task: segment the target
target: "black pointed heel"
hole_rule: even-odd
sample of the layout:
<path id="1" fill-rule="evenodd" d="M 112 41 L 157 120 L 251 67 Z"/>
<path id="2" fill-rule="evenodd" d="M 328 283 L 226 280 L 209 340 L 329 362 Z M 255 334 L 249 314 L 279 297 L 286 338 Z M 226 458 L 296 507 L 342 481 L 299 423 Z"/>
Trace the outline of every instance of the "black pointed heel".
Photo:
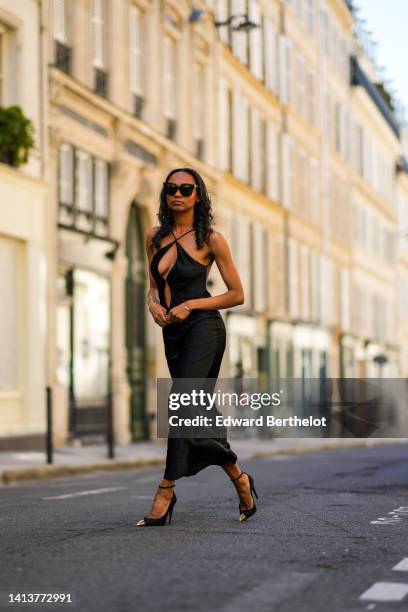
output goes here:
<path id="1" fill-rule="evenodd" d="M 165 514 L 158 518 L 153 518 L 145 517 L 137 522 L 135 526 L 163 526 L 166 524 L 167 516 L 169 517 L 168 523 L 170 526 L 173 510 L 177 500 L 175 493 L 173 491 L 173 495 L 171 499 L 167 510 Z M 163 489 L 167 488 L 171 488 L 175 487 L 175 484 L 171 484 L 173 485 L 165 486 L 159 485 L 159 488 Z"/>
<path id="2" fill-rule="evenodd" d="M 252 476 L 246 472 L 242 471 L 240 475 L 236 479 L 230 479 L 234 482 L 241 478 L 243 474 L 247 474 L 249 481 L 250 489 L 251 497 L 252 495 L 253 504 L 252 508 L 248 509 L 241 509 L 241 507 L 239 504 L 240 519 L 239 519 L 241 523 L 251 517 L 257 510 L 253 494 L 253 492 L 258 500 L 258 495 L 255 488 L 254 484 L 254 480 Z"/>

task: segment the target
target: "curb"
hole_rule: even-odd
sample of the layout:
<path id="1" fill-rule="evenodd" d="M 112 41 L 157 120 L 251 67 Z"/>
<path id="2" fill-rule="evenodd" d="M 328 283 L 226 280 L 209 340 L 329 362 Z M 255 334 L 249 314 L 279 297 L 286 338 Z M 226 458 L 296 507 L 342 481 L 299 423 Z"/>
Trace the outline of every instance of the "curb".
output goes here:
<path id="1" fill-rule="evenodd" d="M 59 466 L 55 465 L 48 465 L 43 467 L 16 469 L 4 469 L 0 474 L 0 483 L 4 485 L 31 480 L 40 480 L 65 476 L 74 476 L 102 471 L 113 471 L 125 469 L 131 469 L 164 465 L 165 461 L 161 459 L 151 459 L 147 460 L 140 459 L 136 460 L 127 460 L 111 462 L 103 462 L 85 465 L 63 465 Z"/>
<path id="2" fill-rule="evenodd" d="M 0 471 L 0 485 L 9 485 L 13 483 L 23 482 L 33 480 L 41 480 L 59 477 L 80 475 L 94 473 L 101 471 L 113 471 L 127 469 L 134 469 L 146 467 L 163 466 L 165 463 L 165 459 L 158 459 L 150 459 L 120 460 L 112 462 L 102 462 L 85 465 L 47 465 L 42 467 L 28 468 L 7 469 Z M 272 456 L 293 455 L 312 453 L 326 452 L 332 450 L 360 448 L 369 448 L 374 446 L 387 445 L 399 443 L 407 443 L 408 439 L 362 439 L 361 442 L 349 443 L 345 442 L 333 444 L 324 444 L 318 447 L 309 447 L 305 446 L 297 448 L 273 449 L 266 451 L 257 452 L 249 455 L 248 459 L 254 459 Z"/>
<path id="3" fill-rule="evenodd" d="M 250 456 L 250 459 L 254 459 L 259 458 L 277 455 L 292 455 L 319 452 L 324 452 L 332 450 L 360 448 L 368 448 L 376 446 L 388 445 L 397 443 L 406 444 L 408 441 L 407 439 L 362 439 L 361 442 L 353 443 L 324 444 L 318 447 L 303 447 L 297 448 L 277 449 L 269 451 L 263 451 L 255 453 Z"/>

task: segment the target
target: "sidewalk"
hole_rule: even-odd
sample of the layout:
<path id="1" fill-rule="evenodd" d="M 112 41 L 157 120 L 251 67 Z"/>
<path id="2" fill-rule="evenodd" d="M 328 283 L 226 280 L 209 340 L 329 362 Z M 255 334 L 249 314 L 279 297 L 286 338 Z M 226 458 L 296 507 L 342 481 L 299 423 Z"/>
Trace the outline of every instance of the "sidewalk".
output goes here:
<path id="1" fill-rule="evenodd" d="M 99 444 L 81 447 L 67 447 L 54 451 L 54 464 L 47 466 L 45 452 L 0 452 L 0 484 L 4 485 L 28 480 L 77 475 L 99 471 L 106 471 L 164 465 L 166 449 L 165 440 L 161 442 L 141 442 L 123 446 L 115 446 L 115 459 L 109 459 L 107 455 L 107 446 Z M 255 438 L 245 439 L 228 439 L 240 460 L 269 456 L 323 451 L 335 449 L 365 447 L 395 443 L 408 443 L 408 439 L 380 438 L 375 439 L 337 438 L 280 438 L 268 440 Z"/>

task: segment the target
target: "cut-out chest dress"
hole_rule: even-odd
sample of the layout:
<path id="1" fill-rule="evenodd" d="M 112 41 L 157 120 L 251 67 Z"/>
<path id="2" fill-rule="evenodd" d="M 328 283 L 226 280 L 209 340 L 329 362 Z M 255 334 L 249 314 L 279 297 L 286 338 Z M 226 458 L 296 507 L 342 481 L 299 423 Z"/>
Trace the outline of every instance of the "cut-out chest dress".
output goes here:
<path id="1" fill-rule="evenodd" d="M 214 384 L 218 376 L 226 344 L 226 331 L 224 322 L 219 310 L 193 310 L 182 322 L 165 325 L 162 329 L 166 359 L 172 379 L 214 379 Z M 171 308 L 190 299 L 212 297 L 206 287 L 206 283 L 209 266 L 201 263 L 191 256 L 178 241 L 193 229 L 176 238 L 173 232 L 174 240 L 155 252 L 151 260 L 150 269 L 158 290 L 161 305 L 169 312 Z M 209 465 L 226 465 L 237 462 L 237 456 L 232 450 L 225 437 L 187 438 L 168 437 L 168 443 L 164 478 L 171 480 L 193 475 Z M 164 278 L 159 271 L 159 264 L 163 256 L 174 244 L 176 249 L 176 260 Z M 167 284 L 170 294 L 170 304 L 166 303 L 165 289 Z"/>

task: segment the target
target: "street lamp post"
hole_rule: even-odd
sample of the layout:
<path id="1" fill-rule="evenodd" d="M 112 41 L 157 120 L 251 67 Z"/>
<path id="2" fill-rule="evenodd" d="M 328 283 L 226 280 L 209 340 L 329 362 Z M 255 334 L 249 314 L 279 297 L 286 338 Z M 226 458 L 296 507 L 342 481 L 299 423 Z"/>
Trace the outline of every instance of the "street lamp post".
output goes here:
<path id="1" fill-rule="evenodd" d="M 196 23 L 200 21 L 203 15 L 207 13 L 211 15 L 214 24 L 216 28 L 222 27 L 230 25 L 234 31 L 248 32 L 255 28 L 260 27 L 260 25 L 250 20 L 248 14 L 236 14 L 232 15 L 227 19 L 223 21 L 217 21 L 214 16 L 210 11 L 206 11 L 202 9 L 193 8 L 189 17 L 188 21 L 191 23 Z M 240 21 L 234 26 L 231 25 L 236 20 Z"/>

